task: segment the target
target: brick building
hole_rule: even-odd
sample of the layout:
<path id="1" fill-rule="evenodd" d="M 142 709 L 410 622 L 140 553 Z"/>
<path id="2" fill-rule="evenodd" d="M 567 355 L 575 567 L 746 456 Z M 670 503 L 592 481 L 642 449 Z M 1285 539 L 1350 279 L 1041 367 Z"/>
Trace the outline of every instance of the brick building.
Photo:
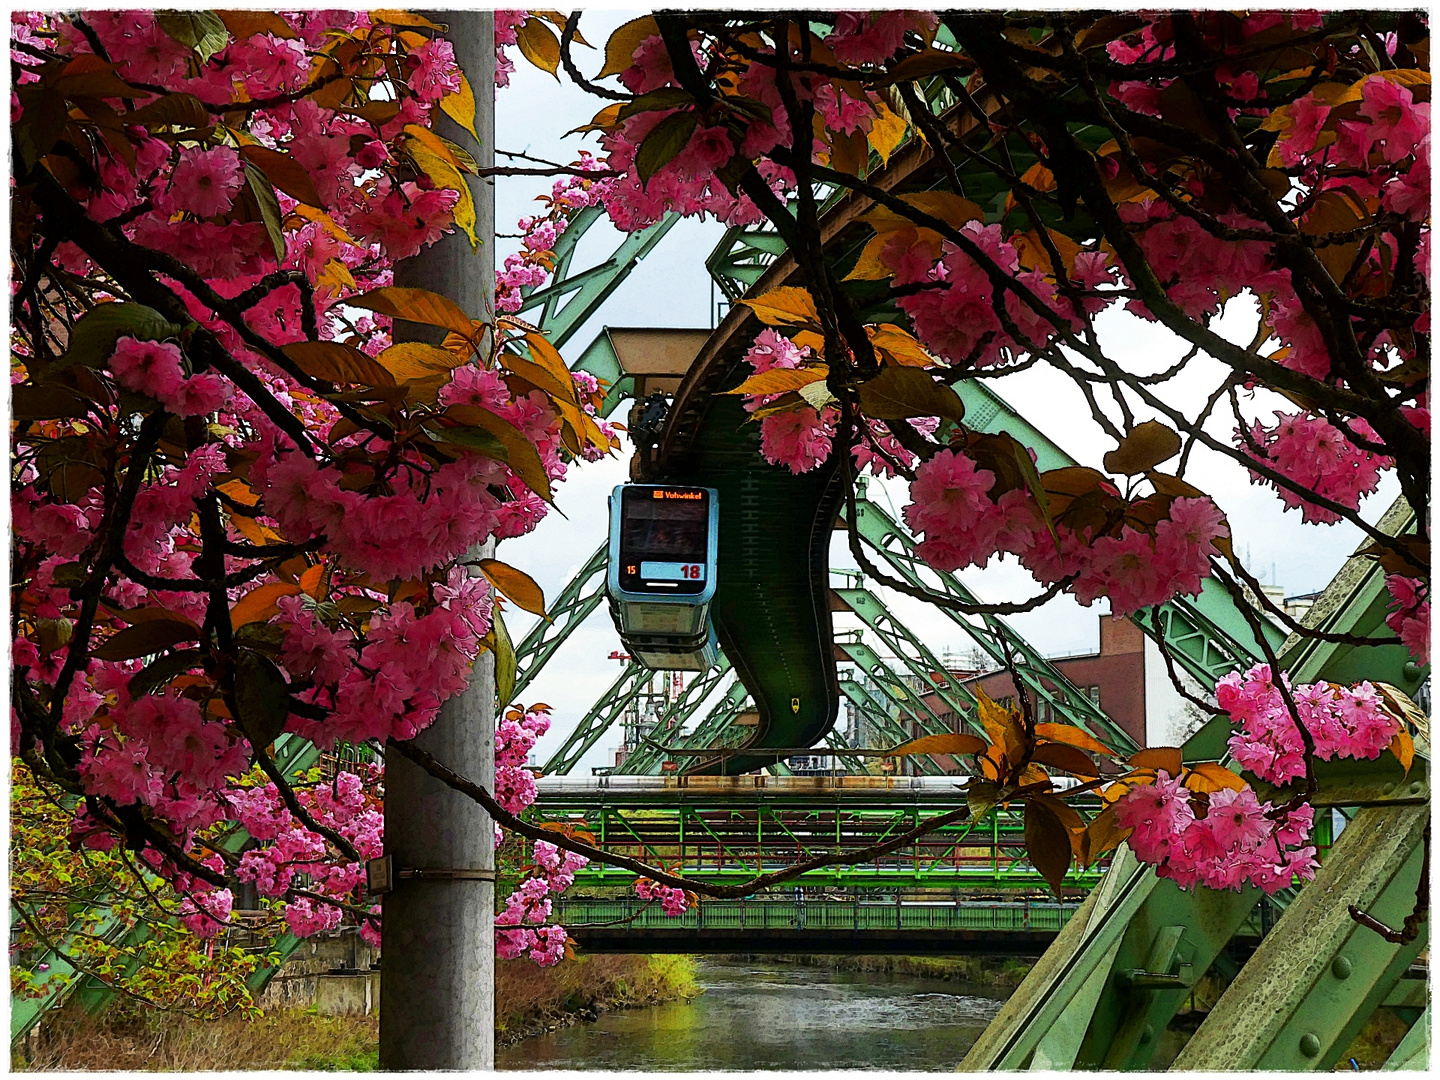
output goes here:
<path id="1" fill-rule="evenodd" d="M 1172 685 L 1157 646 L 1130 619 L 1099 615 L 1099 652 L 1048 658 L 1052 665 L 1085 693 L 1141 745 L 1178 745 L 1206 717 L 1181 697 Z M 1014 699 L 1015 686 L 1008 672 L 1001 670 L 967 676 L 961 680 L 966 686 L 982 688 L 990 698 L 1003 703 Z M 926 701 L 938 712 L 945 708 L 937 695 L 928 695 Z M 1045 705 L 1037 719 L 1043 723 L 1057 720 Z"/>

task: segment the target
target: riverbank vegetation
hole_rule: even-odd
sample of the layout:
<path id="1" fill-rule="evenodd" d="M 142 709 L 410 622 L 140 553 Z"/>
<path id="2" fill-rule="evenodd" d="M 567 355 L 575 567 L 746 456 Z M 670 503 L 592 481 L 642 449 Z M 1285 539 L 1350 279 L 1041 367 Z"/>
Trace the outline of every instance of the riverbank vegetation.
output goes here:
<path id="1" fill-rule="evenodd" d="M 293 1069 L 333 1071 L 368 1071 L 378 1068 L 378 1016 L 331 1017 L 318 1015 L 313 1009 L 278 1009 L 249 1020 L 238 1013 L 219 1019 L 201 1020 L 119 1000 L 99 1018 L 69 1007 L 45 1022 L 37 1036 L 14 1050 L 12 1068 L 30 1071 L 180 1071 Z M 682 956 L 595 955 L 543 969 L 528 961 L 499 961 L 496 982 L 496 1037 L 501 1046 L 612 1010 L 690 999 L 699 994 L 693 958 Z"/>

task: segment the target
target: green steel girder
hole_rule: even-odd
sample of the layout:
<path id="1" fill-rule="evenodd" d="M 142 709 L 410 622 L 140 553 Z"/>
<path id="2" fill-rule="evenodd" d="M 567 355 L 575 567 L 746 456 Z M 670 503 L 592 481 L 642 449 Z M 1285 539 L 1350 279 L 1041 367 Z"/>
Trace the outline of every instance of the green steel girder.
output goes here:
<path id="1" fill-rule="evenodd" d="M 21 1039 L 49 1012 L 74 998 L 92 1015 L 110 1001 L 115 992 L 113 987 L 77 972 L 64 955 L 48 951 L 35 964 L 45 963 L 49 967 L 39 985 L 47 991 L 43 996 L 27 998 L 11 997 L 11 1043 Z M 272 758 L 282 773 L 288 775 L 307 770 L 319 759 L 320 750 L 311 743 L 292 734 L 282 733 L 275 741 Z M 104 916 L 88 933 L 124 947 L 137 945 L 150 935 L 147 925 L 140 923 L 128 929 L 114 916 Z M 221 844 L 227 851 L 238 852 L 248 840 L 248 833 L 237 827 Z M 299 941 L 287 933 L 275 945 L 286 957 Z M 97 899 L 95 907 L 76 916 L 71 930 L 78 930 L 89 914 L 109 906 Z M 266 969 L 265 982 L 274 970 Z M 292 943 L 286 949 L 286 938 Z M 262 982 L 255 990 L 264 989 Z M 62 953 L 66 943 L 61 941 Z"/>
<path id="2" fill-rule="evenodd" d="M 1280 660 L 1295 681 L 1303 683 L 1324 679 L 1349 684 L 1369 679 L 1390 682 L 1412 695 L 1429 674 L 1429 664 L 1415 665 L 1406 647 L 1398 645 L 1359 648 L 1292 636 L 1282 647 Z M 1330 633 L 1344 627 L 1343 632 L 1364 636 L 1391 636 L 1384 619 L 1391 599 L 1385 586 L 1383 570 L 1375 559 L 1357 555 L 1349 559 L 1306 616 L 1305 626 Z M 1400 535 L 1415 531 L 1415 514 L 1405 499 L 1399 497 L 1377 524 L 1377 528 L 1388 535 Z"/>
<path id="3" fill-rule="evenodd" d="M 837 641 L 837 646 L 846 657 L 868 676 L 873 691 L 878 691 L 889 703 L 893 711 L 887 710 L 890 716 L 897 718 L 901 713 L 915 724 L 920 735 L 946 734 L 951 730 L 948 722 L 930 708 L 923 695 L 912 690 L 869 645 L 858 641 Z M 898 725 L 902 734 L 901 742 L 914 737 L 905 732 L 903 726 Z"/>
<path id="4" fill-rule="evenodd" d="M 629 275 L 637 263 L 651 251 L 679 219 L 678 213 L 669 213 L 654 225 L 625 237 L 609 258 L 584 271 L 571 273 L 571 267 L 580 237 L 606 213 L 601 206 L 584 207 L 573 216 L 555 244 L 556 260 L 552 283 L 539 290 L 525 291 L 521 314 L 540 308 L 540 312 L 529 316 L 530 321 L 539 325 L 552 343 L 559 348 L 572 336 Z"/>
<path id="5" fill-rule="evenodd" d="M 945 606 L 937 608 L 957 625 L 999 666 L 1007 664 L 1007 649 L 1016 658 L 1019 680 L 1038 702 L 1048 704 L 1055 714 L 1106 739 L 1119 751 L 1139 749 L 1133 738 L 999 616 L 970 616 Z M 935 587 L 921 572 L 931 575 L 945 594 L 964 603 L 980 602 L 954 574 L 929 568 L 915 555 L 916 541 L 878 505 L 865 498 L 856 501 L 856 528 L 868 548 L 886 562 L 891 570 L 911 584 Z"/>
<path id="6" fill-rule="evenodd" d="M 850 774 L 864 775 L 867 771 L 864 762 L 859 758 L 844 753 L 851 748 L 847 739 L 838 729 L 833 729 L 825 738 L 830 752 Z"/>
<path id="7" fill-rule="evenodd" d="M 661 713 L 651 737 L 654 743 L 663 743 L 678 733 L 731 672 L 729 660 L 722 654 L 714 666 L 691 681 L 678 698 Z M 615 771 L 626 774 L 652 775 L 658 774 L 666 752 L 660 745 L 644 744 L 633 748 Z"/>
<path id="8" fill-rule="evenodd" d="M 695 730 L 680 741 L 679 748 L 689 750 L 705 749 L 714 746 L 729 745 L 720 740 L 732 733 L 732 726 L 735 720 L 744 710 L 750 699 L 749 691 L 737 678 Z"/>
<path id="9" fill-rule="evenodd" d="M 626 665 L 618 677 L 584 717 L 580 721 L 561 747 L 554 752 L 542 768 L 543 773 L 549 775 L 567 775 L 577 762 L 622 715 L 624 711 L 644 690 L 655 673 L 631 660 Z"/>
<path id="10" fill-rule="evenodd" d="M 1393 1071 L 1400 1070 L 1427 1073 L 1429 1068 L 1430 1018 L 1430 1009 L 1427 1005 L 1416 1022 L 1395 1049 L 1382 1067 L 1382 1071 Z"/>
<path id="11" fill-rule="evenodd" d="M 1381 1004 L 1428 941 L 1428 925 L 1422 922 L 1420 935 L 1407 945 L 1393 944 L 1350 918 L 1350 904 L 1397 928 L 1414 907 L 1423 859 L 1422 835 L 1430 820 L 1429 805 L 1369 808 L 1363 809 L 1340 835 L 1312 885 L 1302 890 L 1175 1060 L 1174 1068 L 1200 1070 L 1236 1069 L 1256 1071 L 1330 1070 L 1377 1006 Z"/>
<path id="12" fill-rule="evenodd" d="M 984 735 L 984 729 L 976 717 L 976 698 L 911 631 L 893 615 L 878 596 L 865 589 L 841 588 L 832 590 L 876 635 L 883 646 L 903 664 L 911 676 L 926 689 L 920 693 L 934 693 L 976 734 Z"/>
<path id="13" fill-rule="evenodd" d="M 887 708 L 859 682 L 841 677 L 840 684 L 841 693 L 859 712 L 863 720 L 883 738 L 893 746 L 910 740 L 908 735 L 892 716 Z M 919 771 L 926 775 L 940 775 L 942 771 L 930 755 L 917 755 L 914 760 Z"/>
<path id="14" fill-rule="evenodd" d="M 605 577 L 608 564 L 608 545 L 602 544 L 566 585 L 547 613 L 548 619 L 540 619 L 515 649 L 517 674 L 512 698 L 520 695 L 559 648 L 605 598 Z"/>
<path id="15" fill-rule="evenodd" d="M 707 801 L 699 791 L 692 800 L 614 802 L 618 794 L 599 790 L 589 795 L 543 793 L 530 813 L 538 819 L 584 826 L 603 846 L 680 867 L 686 877 L 718 883 L 741 881 L 824 851 L 862 847 L 914 828 L 920 821 L 952 810 L 954 801 L 935 797 L 922 804 L 900 798 L 887 805 L 802 795 L 777 801 L 754 789 L 745 805 Z M 873 864 L 831 867 L 808 873 L 794 884 L 810 887 L 825 885 L 865 888 L 884 886 L 1046 890 L 1043 878 L 1022 859 L 1024 826 L 1020 813 L 1008 811 L 997 815 L 980 835 L 963 823 L 953 823 Z M 625 886 L 635 877 L 630 871 L 593 863 L 576 873 L 577 888 Z M 1072 870 L 1066 887 L 1087 888 L 1099 879 L 1099 870 Z M 1001 855 L 1002 848 L 1014 850 L 1018 856 Z M 978 857 L 964 858 L 966 847 Z"/>
<path id="16" fill-rule="evenodd" d="M 1312 802 L 1318 807 L 1366 805 L 1332 847 L 1316 881 L 1301 889 L 1280 918 L 1287 930 L 1264 960 L 1257 952 L 1231 986 L 1240 995 L 1227 1004 L 1228 992 L 1176 1062 L 1176 1068 L 1325 1068 L 1347 1043 L 1337 1037 L 1363 1023 L 1409 962 L 1393 950 L 1374 960 L 1384 941 L 1349 922 L 1344 888 L 1358 889 L 1359 903 L 1398 923 L 1413 904 L 1420 845 L 1414 815 L 1428 816 L 1428 760 L 1420 755 L 1408 777 L 1389 754 L 1374 762 L 1323 762 L 1316 768 L 1320 787 Z M 1135 971 L 1146 973 L 1167 926 L 1185 929 L 1171 958 L 1189 961 L 1188 978 L 1205 971 L 1242 920 L 1248 896 L 1201 889 L 1187 895 L 1159 878 L 1124 848 L 1082 914 L 1062 934 L 974 1046 L 961 1068 L 1148 1068 L 1159 1046 L 1155 1035 L 1167 1025 L 1184 994 L 1167 979 L 1135 979 Z M 1369 587 L 1367 576 L 1342 573 L 1332 585 L 1331 608 L 1359 619 L 1374 607 L 1351 600 Z M 1228 726 L 1221 717 L 1202 728 L 1184 746 L 1186 761 L 1221 757 Z M 1343 988 L 1317 981 L 1317 965 L 1332 964 L 1331 975 L 1347 965 L 1334 963 L 1342 957 L 1360 978 Z M 1237 1030 L 1248 1032 L 1244 1045 L 1217 1050 Z M 1327 667 L 1316 665 L 1305 679 L 1329 677 Z M 1356 624 L 1335 620 L 1328 628 L 1347 633 Z M 1302 1054 L 1298 1045 L 1310 1033 L 1316 1037 Z M 1343 929 L 1346 953 L 1335 944 Z M 1214 1019 L 1223 1005 L 1229 1021 Z M 1408 880 L 1397 868 L 1412 867 Z M 1345 653 L 1329 654 L 1344 663 Z"/>

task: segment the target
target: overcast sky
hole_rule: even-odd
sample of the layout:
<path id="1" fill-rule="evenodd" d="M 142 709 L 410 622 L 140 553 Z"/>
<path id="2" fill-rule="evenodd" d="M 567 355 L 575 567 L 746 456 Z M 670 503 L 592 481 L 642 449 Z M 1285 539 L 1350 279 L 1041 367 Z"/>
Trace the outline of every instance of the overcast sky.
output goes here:
<path id="1" fill-rule="evenodd" d="M 1272 491 L 1250 485 L 1246 472 L 1220 455 L 1197 448 L 1187 479 L 1213 495 L 1231 522 L 1236 550 L 1262 582 L 1281 584 L 1289 596 L 1321 590 L 1360 541 L 1360 530 L 1347 524 L 1319 528 L 1302 525 L 1297 512 L 1284 513 Z M 712 327 L 714 291 L 703 263 L 725 230 L 717 222 L 680 221 L 562 352 L 572 363 L 604 326 Z M 628 476 L 628 447 L 622 456 L 576 468 L 558 491 L 557 504 L 565 517 L 552 513 L 531 535 L 505 542 L 498 555 L 531 573 L 552 599 L 607 536 L 606 496 Z M 597 150 L 595 138 L 563 135 L 588 121 L 604 103 L 535 69 L 517 56 L 517 70 L 497 98 L 497 149 L 571 162 L 581 149 Z M 608 655 L 621 646 L 603 604 L 567 642 L 524 695 L 526 702 L 545 701 L 554 707 L 554 728 L 536 750 L 542 764 L 622 670 Z M 1113 444 L 1096 426 L 1077 388 L 1047 368 L 1041 367 L 991 382 L 992 388 L 1076 459 L 1093 466 Z M 1011 618 L 1012 625 L 1050 656 L 1098 649 L 1098 618 L 1105 604 L 1084 608 L 1063 596 L 1038 611 Z M 1187 351 L 1170 332 L 1118 311 L 1104 316 L 1101 327 L 1108 353 L 1123 363 L 1157 371 Z M 874 587 L 933 652 L 967 652 L 971 644 L 946 617 L 924 603 Z M 1037 588 L 1027 572 L 1010 561 L 960 575 L 983 600 L 1001 601 L 1032 595 Z M 549 180 L 500 178 L 496 190 L 498 231 L 511 232 L 518 217 L 535 212 L 535 196 L 549 191 Z M 606 257 L 622 236 L 603 222 L 590 229 L 576 256 L 575 270 Z M 1183 402 L 1190 387 L 1200 399 L 1215 385 L 1215 361 L 1201 361 L 1166 393 L 1170 401 Z M 590 9 L 580 25 L 586 38 L 597 45 L 636 12 Z M 621 735 L 616 727 L 573 771 L 587 776 L 592 766 L 611 764 Z M 1229 338 L 1248 342 L 1255 324 L 1255 313 L 1237 304 L 1222 326 Z M 904 482 L 889 482 L 871 495 L 897 515 L 907 501 Z M 1392 478 L 1362 508 L 1367 519 L 1376 521 L 1399 492 Z M 584 73 L 600 68 L 600 52 L 578 49 L 577 62 Z M 511 616 L 512 633 L 518 641 L 535 620 L 518 611 Z M 832 567 L 853 567 L 842 540 L 832 547 Z M 496 251 L 501 256 L 515 249 L 517 241 L 501 239 Z M 1233 424 L 1216 424 L 1214 433 L 1226 438 Z"/>

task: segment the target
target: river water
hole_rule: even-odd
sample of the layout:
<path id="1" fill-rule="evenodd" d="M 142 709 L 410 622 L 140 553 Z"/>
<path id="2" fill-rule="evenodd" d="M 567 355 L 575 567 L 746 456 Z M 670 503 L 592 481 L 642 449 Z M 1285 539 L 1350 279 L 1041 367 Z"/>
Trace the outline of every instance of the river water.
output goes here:
<path id="1" fill-rule="evenodd" d="M 679 1071 L 708 1070 L 820 1070 L 825 1069 L 952 1070 L 1002 1005 L 1006 990 L 901 975 L 838 971 L 763 961 L 700 958 L 696 979 L 705 992 L 692 1001 L 603 1014 L 595 1023 L 574 1025 L 497 1052 L 497 1068 L 504 1070 L 551 1069 Z"/>

